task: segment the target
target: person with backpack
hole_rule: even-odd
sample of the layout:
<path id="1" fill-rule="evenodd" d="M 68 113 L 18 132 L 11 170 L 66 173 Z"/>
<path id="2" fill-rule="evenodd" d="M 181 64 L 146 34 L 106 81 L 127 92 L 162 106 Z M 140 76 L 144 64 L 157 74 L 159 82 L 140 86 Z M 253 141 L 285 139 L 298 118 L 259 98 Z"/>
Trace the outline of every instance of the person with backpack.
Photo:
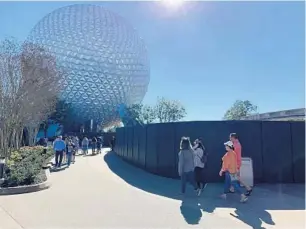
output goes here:
<path id="1" fill-rule="evenodd" d="M 194 159 L 195 168 L 194 169 L 195 180 L 197 185 L 198 191 L 197 195 L 200 196 L 203 190 L 205 185 L 204 178 L 204 170 L 207 159 L 207 156 L 205 152 L 205 149 L 202 143 L 199 139 L 196 139 L 194 143 L 194 147 L 193 148 L 195 156 Z"/>

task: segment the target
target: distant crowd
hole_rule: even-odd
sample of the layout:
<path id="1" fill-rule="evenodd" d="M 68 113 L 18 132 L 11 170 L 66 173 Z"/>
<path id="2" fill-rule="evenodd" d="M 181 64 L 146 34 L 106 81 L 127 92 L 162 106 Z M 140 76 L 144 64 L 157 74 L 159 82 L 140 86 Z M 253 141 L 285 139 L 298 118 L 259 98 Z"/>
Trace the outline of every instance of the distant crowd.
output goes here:
<path id="1" fill-rule="evenodd" d="M 68 136 L 63 139 L 63 136 L 58 136 L 53 142 L 53 149 L 55 153 L 55 168 L 61 168 L 62 164 L 66 164 L 68 168 L 72 164 L 70 163 L 75 163 L 75 156 L 79 154 L 80 149 L 82 154 L 85 156 L 89 154 L 89 148 L 91 145 L 91 155 L 101 154 L 104 142 L 103 136 L 99 136 L 91 138 L 83 137 L 82 141 L 76 136 Z M 38 145 L 43 145 L 41 146 L 47 147 L 48 143 L 48 138 L 42 138 L 38 141 Z M 115 137 L 113 137 L 110 143 L 111 149 L 113 150 L 115 143 Z"/>
<path id="2" fill-rule="evenodd" d="M 179 159 L 178 166 L 178 172 L 181 179 L 181 191 L 183 195 L 185 192 L 187 181 L 193 186 L 196 193 L 200 196 L 205 186 L 204 178 L 205 174 L 205 169 L 208 159 L 208 155 L 203 144 L 202 139 L 198 139 L 194 141 L 193 145 L 192 145 L 189 137 L 182 137 L 180 145 Z M 234 193 L 235 191 L 241 195 L 241 202 L 246 202 L 248 198 L 252 191 L 252 188 L 243 183 L 244 182 L 240 179 L 241 157 L 242 146 L 239 141 L 238 137 L 236 133 L 231 133 L 229 141 L 224 143 L 225 149 L 226 152 L 222 158 L 222 165 L 219 174 L 221 176 L 225 175 L 224 191 L 221 197 L 226 198 L 228 193 Z M 245 188 L 247 192 L 243 192 L 240 184 L 242 184 Z"/>

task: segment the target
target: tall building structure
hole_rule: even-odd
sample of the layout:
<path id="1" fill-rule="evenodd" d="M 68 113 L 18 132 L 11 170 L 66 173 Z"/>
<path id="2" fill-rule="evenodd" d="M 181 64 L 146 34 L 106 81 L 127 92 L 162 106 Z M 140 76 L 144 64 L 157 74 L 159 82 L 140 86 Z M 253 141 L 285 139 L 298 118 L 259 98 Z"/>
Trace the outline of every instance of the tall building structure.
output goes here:
<path id="1" fill-rule="evenodd" d="M 60 95 L 65 101 L 71 104 L 75 112 L 75 121 L 82 123 L 88 122 L 92 125 L 92 121 L 103 126 L 108 126 L 120 120 L 118 113 L 118 108 L 120 104 L 128 105 L 141 102 L 145 95 L 149 84 L 150 74 L 148 55 L 144 40 L 140 37 L 135 29 L 122 17 L 100 6 L 84 4 L 78 4 L 61 8 L 54 11 L 47 15 L 38 22 L 29 34 L 27 41 L 39 45 L 47 52 L 55 56 L 57 67 L 67 74 L 65 82 L 58 82 L 64 84 L 64 88 Z"/>

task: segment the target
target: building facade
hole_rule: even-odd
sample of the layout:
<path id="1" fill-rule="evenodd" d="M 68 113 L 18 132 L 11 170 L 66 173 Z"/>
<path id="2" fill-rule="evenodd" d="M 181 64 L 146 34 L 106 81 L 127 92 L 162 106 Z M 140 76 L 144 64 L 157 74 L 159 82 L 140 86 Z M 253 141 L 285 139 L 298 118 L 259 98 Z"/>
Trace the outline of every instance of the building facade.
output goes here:
<path id="1" fill-rule="evenodd" d="M 266 121 L 264 120 L 271 121 L 291 121 L 289 120 L 296 121 L 304 121 L 305 119 L 305 113 L 306 109 L 304 108 L 299 108 L 301 109 L 296 109 L 288 110 L 273 112 L 259 114 L 248 116 L 242 119 L 243 120 L 259 120 Z"/>

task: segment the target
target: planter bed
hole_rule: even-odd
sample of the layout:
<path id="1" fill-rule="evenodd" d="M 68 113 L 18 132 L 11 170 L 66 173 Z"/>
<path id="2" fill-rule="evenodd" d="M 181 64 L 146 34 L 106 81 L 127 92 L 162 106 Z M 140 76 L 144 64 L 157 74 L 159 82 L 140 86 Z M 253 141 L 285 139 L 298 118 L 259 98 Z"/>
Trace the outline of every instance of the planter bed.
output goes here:
<path id="1" fill-rule="evenodd" d="M 39 183 L 30 185 L 23 186 L 9 187 L 1 188 L 0 186 L 0 195 L 11 195 L 27 193 L 40 191 L 49 188 L 51 184 L 50 183 L 48 180 L 49 172 L 50 172 L 49 169 L 46 169 L 41 172 L 43 173 L 38 176 L 45 176 L 45 178 L 42 177 L 43 181 Z"/>

